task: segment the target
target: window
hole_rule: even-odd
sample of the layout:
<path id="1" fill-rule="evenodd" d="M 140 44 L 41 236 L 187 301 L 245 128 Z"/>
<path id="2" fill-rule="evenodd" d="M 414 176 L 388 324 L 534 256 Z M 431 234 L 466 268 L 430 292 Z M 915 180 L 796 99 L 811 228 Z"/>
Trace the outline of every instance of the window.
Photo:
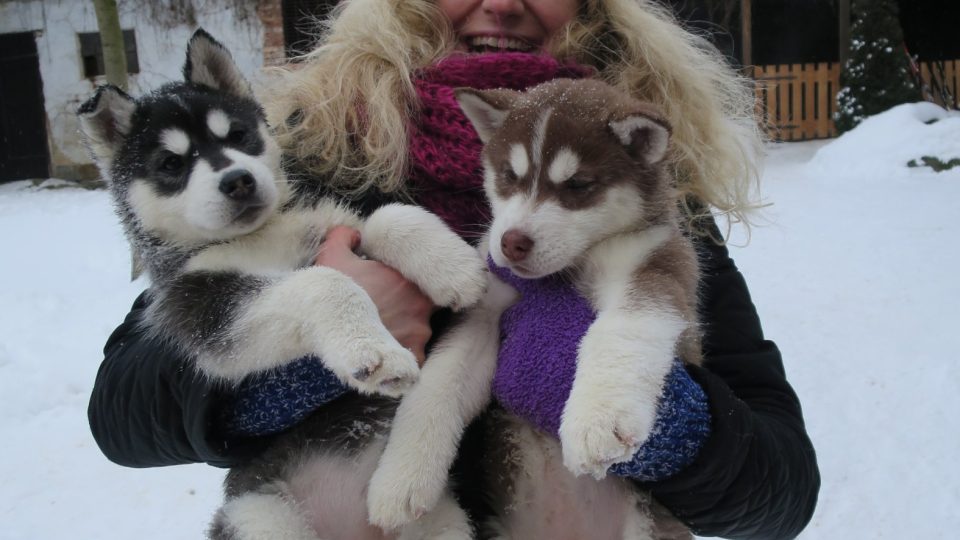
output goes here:
<path id="1" fill-rule="evenodd" d="M 80 51 L 85 77 L 90 78 L 105 74 L 100 36 L 99 32 L 79 33 Z M 122 30 L 123 35 L 128 73 L 139 73 L 139 68 L 134 30 Z"/>

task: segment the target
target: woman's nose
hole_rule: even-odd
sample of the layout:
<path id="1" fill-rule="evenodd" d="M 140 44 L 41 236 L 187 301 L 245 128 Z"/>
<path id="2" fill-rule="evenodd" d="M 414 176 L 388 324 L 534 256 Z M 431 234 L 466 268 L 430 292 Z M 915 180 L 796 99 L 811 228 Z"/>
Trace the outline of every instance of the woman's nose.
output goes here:
<path id="1" fill-rule="evenodd" d="M 514 16 L 522 14 L 525 10 L 525 4 L 524 0 L 483 0 L 483 9 L 487 12 L 501 17 L 508 16 Z"/>

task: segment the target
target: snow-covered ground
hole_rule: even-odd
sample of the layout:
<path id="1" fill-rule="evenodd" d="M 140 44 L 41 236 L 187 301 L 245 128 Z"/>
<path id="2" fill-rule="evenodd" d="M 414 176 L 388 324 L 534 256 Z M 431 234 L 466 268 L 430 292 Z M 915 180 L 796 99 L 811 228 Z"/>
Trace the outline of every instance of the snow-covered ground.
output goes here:
<path id="1" fill-rule="evenodd" d="M 955 538 L 960 527 L 960 468 L 955 465 L 960 446 L 960 374 L 958 316 L 960 251 L 956 239 L 959 233 L 960 167 L 937 174 L 927 167 L 907 168 L 905 162 L 928 155 L 947 160 L 960 157 L 960 115 L 948 116 L 932 105 L 902 106 L 865 122 L 860 128 L 835 141 L 771 145 L 765 173 L 765 199 L 774 204 L 763 212 L 748 247 L 732 250 L 751 287 L 767 333 L 783 350 L 788 374 L 804 404 L 809 431 L 818 451 L 823 481 L 818 511 L 802 539 Z M 74 189 L 38 190 L 23 182 L 0 186 L 0 307 L 0 540 L 199 539 L 219 501 L 223 472 L 203 465 L 137 470 L 114 466 L 101 455 L 87 430 L 86 405 L 107 335 L 120 321 L 144 283 L 129 283 L 127 249 L 105 193 Z"/>

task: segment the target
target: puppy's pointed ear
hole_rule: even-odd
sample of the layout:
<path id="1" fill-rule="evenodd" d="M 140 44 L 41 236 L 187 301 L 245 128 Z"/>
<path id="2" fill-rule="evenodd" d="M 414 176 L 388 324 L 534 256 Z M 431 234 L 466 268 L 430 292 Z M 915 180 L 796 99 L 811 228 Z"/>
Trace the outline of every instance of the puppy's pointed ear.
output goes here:
<path id="1" fill-rule="evenodd" d="M 454 91 L 457 100 L 461 108 L 476 130 L 482 142 L 487 143 L 492 136 L 502 125 L 510 109 L 521 93 L 511 90 L 504 89 L 488 90 L 483 91 L 467 88 L 461 88 Z"/>
<path id="2" fill-rule="evenodd" d="M 611 120 L 608 125 L 613 133 L 626 148 L 629 154 L 635 159 L 641 160 L 651 165 L 658 163 L 665 157 L 671 133 L 670 125 L 657 110 L 651 107 L 640 107 L 639 109 Z"/>
<path id="3" fill-rule="evenodd" d="M 131 119 L 136 105 L 131 97 L 115 86 L 107 85 L 98 87 L 95 95 L 82 104 L 78 109 L 81 130 L 94 157 L 105 176 L 111 165 L 113 158 L 131 129 Z"/>
<path id="4" fill-rule="evenodd" d="M 209 34 L 202 29 L 198 29 L 188 43 L 186 59 L 183 69 L 184 78 L 187 82 L 206 86 L 215 90 L 246 98 L 253 98 L 253 93 L 250 86 L 237 67 L 229 51 Z"/>

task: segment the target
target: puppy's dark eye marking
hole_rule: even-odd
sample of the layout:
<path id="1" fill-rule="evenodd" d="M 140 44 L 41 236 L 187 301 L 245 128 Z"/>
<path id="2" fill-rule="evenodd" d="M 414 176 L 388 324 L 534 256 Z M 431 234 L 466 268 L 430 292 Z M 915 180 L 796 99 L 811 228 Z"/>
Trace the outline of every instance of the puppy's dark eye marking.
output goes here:
<path id="1" fill-rule="evenodd" d="M 228 143 L 237 144 L 242 144 L 246 142 L 248 138 L 247 131 L 242 128 L 235 128 L 230 130 L 227 136 Z"/>
<path id="2" fill-rule="evenodd" d="M 592 188 L 595 184 L 595 182 L 588 178 L 574 176 L 562 183 L 563 187 L 568 190 L 578 192 L 586 191 Z"/>
<path id="3" fill-rule="evenodd" d="M 511 167 L 505 167 L 502 176 L 507 183 L 516 183 L 519 179 L 517 175 Z"/>
<path id="4" fill-rule="evenodd" d="M 181 156 L 174 154 L 170 154 L 161 161 L 160 170 L 166 173 L 173 174 L 179 173 L 183 168 L 184 164 L 184 160 Z"/>

